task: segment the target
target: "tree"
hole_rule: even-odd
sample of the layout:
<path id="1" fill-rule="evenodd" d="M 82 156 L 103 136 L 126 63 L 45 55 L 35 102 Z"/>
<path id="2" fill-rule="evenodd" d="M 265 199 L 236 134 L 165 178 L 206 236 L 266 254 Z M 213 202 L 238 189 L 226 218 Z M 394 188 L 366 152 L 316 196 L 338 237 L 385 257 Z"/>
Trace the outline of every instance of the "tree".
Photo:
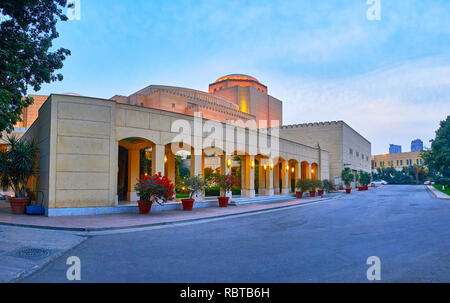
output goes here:
<path id="1" fill-rule="evenodd" d="M 438 172 L 445 177 L 450 177 L 450 116 L 447 116 L 446 120 L 440 121 L 440 128 L 436 131 L 436 135 L 435 139 L 430 141 L 431 143 L 431 149 L 421 153 L 421 157 L 424 159 L 424 163 L 429 169 L 434 170 Z"/>
<path id="2" fill-rule="evenodd" d="M 32 98 L 26 96 L 28 88 L 32 87 L 35 91 L 39 91 L 42 84 L 63 80 L 63 75 L 54 73 L 63 67 L 63 62 L 70 53 L 69 49 L 61 48 L 53 52 L 49 51 L 52 46 L 52 41 L 60 35 L 56 30 L 56 24 L 59 19 L 65 22 L 68 18 L 63 13 L 61 9 L 67 5 L 67 0 L 1 0 L 0 6 L 0 131 L 12 131 L 14 124 L 21 120 L 20 116 L 23 109 L 33 102 Z"/>
<path id="3" fill-rule="evenodd" d="M 354 174 L 352 174 L 352 172 L 350 168 L 347 167 L 342 170 L 341 177 L 343 181 L 346 186 L 346 188 L 350 188 L 351 186 L 351 182 L 355 181 L 354 180 Z"/>

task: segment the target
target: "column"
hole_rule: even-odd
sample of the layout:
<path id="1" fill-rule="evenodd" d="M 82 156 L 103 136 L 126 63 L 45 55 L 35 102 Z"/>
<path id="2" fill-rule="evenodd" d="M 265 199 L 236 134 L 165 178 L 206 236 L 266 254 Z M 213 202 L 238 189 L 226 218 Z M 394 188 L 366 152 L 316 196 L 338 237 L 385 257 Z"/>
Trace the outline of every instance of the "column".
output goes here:
<path id="1" fill-rule="evenodd" d="M 273 170 L 270 164 L 270 162 L 268 162 L 265 175 L 266 179 L 266 186 L 264 195 L 268 196 L 272 196 L 274 195 L 273 180 Z"/>
<path id="2" fill-rule="evenodd" d="M 167 160 L 167 164 L 166 162 L 167 167 L 166 176 L 171 180 L 174 185 L 175 183 L 176 176 L 175 167 L 175 156 L 172 152 L 168 151 L 167 153 L 166 151 Z"/>
<path id="3" fill-rule="evenodd" d="M 241 184 L 243 185 L 241 189 L 241 193 L 243 197 L 251 198 L 255 197 L 254 178 L 254 174 L 255 160 L 254 156 L 249 156 L 247 155 L 243 157 L 242 165 L 243 164 L 242 170 L 244 175 L 244 177 Z"/>
<path id="4" fill-rule="evenodd" d="M 140 165 L 140 149 L 128 149 L 128 183 L 127 200 L 130 201 L 134 202 L 139 200 L 139 198 L 136 193 L 134 188 L 137 183 L 140 176 L 139 177 Z"/>
<path id="5" fill-rule="evenodd" d="M 259 195 L 265 195 L 266 183 L 265 185 L 266 181 L 265 174 L 267 169 L 267 165 L 265 163 L 264 159 L 260 158 L 259 161 L 258 180 L 258 186 L 259 184 L 258 191 Z M 264 168 L 266 165 L 266 169 Z"/>
<path id="6" fill-rule="evenodd" d="M 275 164 L 273 168 L 273 182 L 274 194 L 279 194 L 280 192 L 280 187 L 279 183 L 280 179 L 280 169 L 279 164 L 281 163 L 279 162 Z"/>
<path id="7" fill-rule="evenodd" d="M 203 167 L 203 156 L 201 151 L 198 155 L 195 154 L 194 149 L 195 148 L 191 148 L 190 168 L 190 172 L 191 176 L 198 175 L 203 176 L 202 165 Z"/>
<path id="8" fill-rule="evenodd" d="M 190 169 L 190 175 L 193 176 L 199 176 L 203 178 L 204 174 L 203 173 L 203 152 L 201 151 L 197 151 L 197 156 L 193 147 L 191 147 Z M 204 196 L 204 192 L 200 194 L 197 194 L 197 197 L 194 197 L 195 201 L 202 201 Z"/>
<path id="9" fill-rule="evenodd" d="M 282 181 L 282 194 L 289 194 L 290 190 L 289 179 L 289 169 L 288 162 L 286 161 L 282 161 L 281 175 Z"/>
<path id="10" fill-rule="evenodd" d="M 231 172 L 231 166 L 228 165 L 229 160 L 232 161 L 232 157 L 231 156 L 227 156 L 225 152 L 221 155 L 219 155 L 220 159 L 220 172 L 222 175 L 225 174 L 230 174 Z"/>
<path id="11" fill-rule="evenodd" d="M 164 160 L 165 154 L 165 145 L 155 144 L 152 149 L 152 174 L 156 174 L 160 172 L 163 176 L 165 173 L 165 164 Z"/>

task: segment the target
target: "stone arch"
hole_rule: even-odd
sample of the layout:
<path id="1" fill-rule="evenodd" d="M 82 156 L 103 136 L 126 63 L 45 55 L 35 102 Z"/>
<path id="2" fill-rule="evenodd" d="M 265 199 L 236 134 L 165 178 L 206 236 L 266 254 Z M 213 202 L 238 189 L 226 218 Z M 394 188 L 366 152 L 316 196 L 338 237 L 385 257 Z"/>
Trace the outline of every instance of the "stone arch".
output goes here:
<path id="1" fill-rule="evenodd" d="M 289 187 L 291 192 L 295 192 L 296 185 L 295 185 L 297 180 L 299 177 L 299 162 L 295 159 L 291 159 L 288 161 L 289 177 Z"/>
<path id="2" fill-rule="evenodd" d="M 117 195 L 119 201 L 137 201 L 138 197 L 135 192 L 134 187 L 141 174 L 149 173 L 153 173 L 154 164 L 153 155 L 155 148 L 154 142 L 141 137 L 127 137 L 118 141 L 117 174 Z"/>
<path id="3" fill-rule="evenodd" d="M 313 162 L 311 165 L 311 170 L 310 168 L 311 174 L 311 179 L 314 180 L 318 179 L 319 177 L 319 170 L 318 172 L 319 167 L 317 163 Z"/>
<path id="4" fill-rule="evenodd" d="M 310 167 L 309 162 L 305 161 L 302 161 L 301 164 L 301 180 L 310 179 Z"/>

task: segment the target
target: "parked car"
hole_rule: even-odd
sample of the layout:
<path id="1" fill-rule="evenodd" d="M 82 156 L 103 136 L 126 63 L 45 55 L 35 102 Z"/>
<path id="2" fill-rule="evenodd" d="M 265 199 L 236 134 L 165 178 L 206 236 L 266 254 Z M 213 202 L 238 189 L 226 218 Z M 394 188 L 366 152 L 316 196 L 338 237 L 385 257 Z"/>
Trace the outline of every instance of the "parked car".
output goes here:
<path id="1" fill-rule="evenodd" d="M 382 180 L 375 180 L 371 182 L 371 186 L 387 185 L 388 183 L 386 181 Z"/>
<path id="2" fill-rule="evenodd" d="M 426 181 L 425 180 L 424 185 L 434 185 L 435 183 L 436 182 Z"/>

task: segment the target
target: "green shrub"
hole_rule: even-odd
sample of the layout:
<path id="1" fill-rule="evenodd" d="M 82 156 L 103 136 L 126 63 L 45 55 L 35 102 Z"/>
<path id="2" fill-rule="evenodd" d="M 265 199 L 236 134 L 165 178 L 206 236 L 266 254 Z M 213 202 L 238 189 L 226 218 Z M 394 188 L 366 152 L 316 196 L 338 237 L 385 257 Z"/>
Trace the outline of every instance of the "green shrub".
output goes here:
<path id="1" fill-rule="evenodd" d="M 312 190 L 313 186 L 312 181 L 309 179 L 298 179 L 296 183 L 296 188 L 300 189 L 301 192 L 306 192 Z"/>
<path id="2" fill-rule="evenodd" d="M 351 169 L 347 167 L 342 170 L 341 177 L 343 181 L 347 188 L 349 188 L 351 187 L 351 183 L 354 179 L 354 175 L 352 173 Z"/>
<path id="3" fill-rule="evenodd" d="M 332 182 L 327 179 L 326 179 L 322 181 L 323 185 L 323 189 L 327 191 L 328 192 L 332 191 L 334 190 L 334 186 Z"/>
<path id="4" fill-rule="evenodd" d="M 323 188 L 323 182 L 320 180 L 312 180 L 313 188 L 314 189 L 322 190 Z"/>

